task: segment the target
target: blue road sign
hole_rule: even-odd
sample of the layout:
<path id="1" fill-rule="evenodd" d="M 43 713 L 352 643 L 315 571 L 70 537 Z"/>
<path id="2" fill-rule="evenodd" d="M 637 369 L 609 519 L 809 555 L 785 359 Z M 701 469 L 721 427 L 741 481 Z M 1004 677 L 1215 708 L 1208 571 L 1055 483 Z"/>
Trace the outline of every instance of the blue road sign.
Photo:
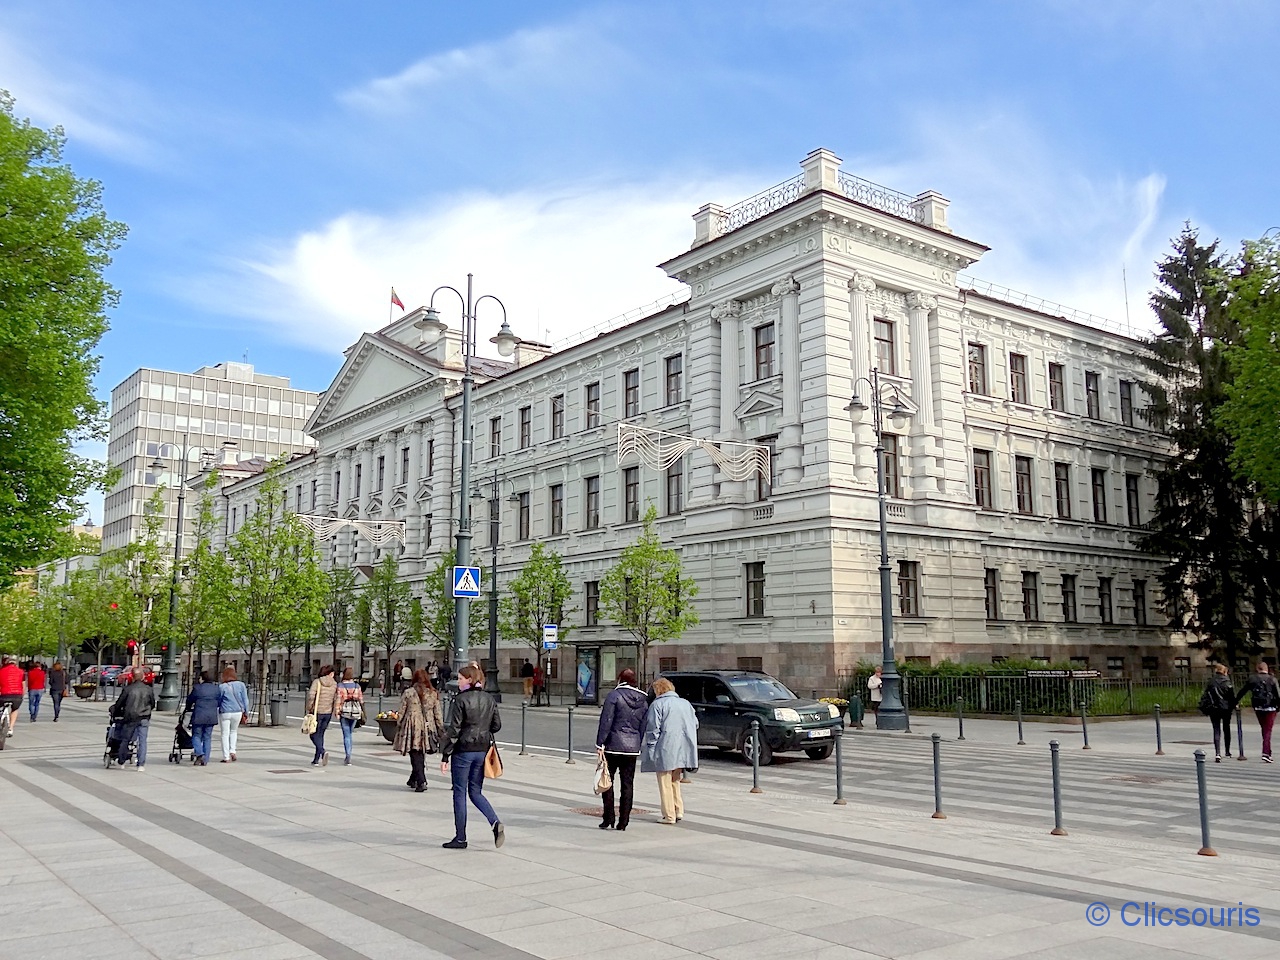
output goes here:
<path id="1" fill-rule="evenodd" d="M 480 568 L 471 566 L 454 566 L 452 570 L 452 594 L 454 598 L 479 598 L 481 594 L 480 583 Z"/>

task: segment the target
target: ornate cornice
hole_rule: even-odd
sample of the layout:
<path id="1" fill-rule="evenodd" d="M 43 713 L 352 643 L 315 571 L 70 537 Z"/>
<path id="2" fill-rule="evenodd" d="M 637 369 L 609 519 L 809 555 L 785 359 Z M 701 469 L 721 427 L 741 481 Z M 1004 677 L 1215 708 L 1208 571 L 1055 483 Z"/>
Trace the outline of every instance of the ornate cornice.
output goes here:
<path id="1" fill-rule="evenodd" d="M 711 308 L 711 318 L 720 322 L 736 320 L 741 315 L 742 309 L 742 305 L 739 301 L 732 299 L 725 299 L 714 304 Z"/>
<path id="2" fill-rule="evenodd" d="M 911 291 L 906 296 L 906 302 L 909 309 L 931 311 L 936 309 L 938 305 L 938 297 L 919 291 Z"/>
<path id="3" fill-rule="evenodd" d="M 775 297 L 782 297 L 786 295 L 799 293 L 800 287 L 793 274 L 788 274 L 782 278 L 771 286 L 770 291 L 771 295 Z"/>
<path id="4" fill-rule="evenodd" d="M 859 273 L 855 273 L 848 282 L 848 286 L 851 291 L 857 293 L 868 294 L 876 290 L 876 284 L 874 280 L 866 274 Z"/>

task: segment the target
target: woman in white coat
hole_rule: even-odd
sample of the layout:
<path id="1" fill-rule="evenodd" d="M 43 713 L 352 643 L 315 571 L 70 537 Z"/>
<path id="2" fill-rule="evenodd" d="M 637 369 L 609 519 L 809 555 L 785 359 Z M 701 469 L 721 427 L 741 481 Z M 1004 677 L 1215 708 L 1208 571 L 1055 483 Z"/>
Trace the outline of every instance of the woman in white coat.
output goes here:
<path id="1" fill-rule="evenodd" d="M 697 738 L 698 720 L 691 704 L 676 694 L 672 682 L 661 677 L 652 686 L 655 697 L 646 714 L 641 751 L 641 771 L 657 774 L 662 816 L 661 823 L 669 825 L 683 819 L 684 812 L 680 784 L 683 769 L 696 769 L 698 765 Z"/>

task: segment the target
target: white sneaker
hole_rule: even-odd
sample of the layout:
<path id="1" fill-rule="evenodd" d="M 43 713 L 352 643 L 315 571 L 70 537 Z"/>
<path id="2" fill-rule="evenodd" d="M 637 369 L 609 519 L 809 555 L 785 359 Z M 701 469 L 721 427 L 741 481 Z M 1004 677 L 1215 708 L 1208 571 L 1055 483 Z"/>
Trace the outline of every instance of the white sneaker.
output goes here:
<path id="1" fill-rule="evenodd" d="M 142 772 L 146 769 L 144 765 L 138 765 L 136 769 L 137 769 L 137 772 Z"/>

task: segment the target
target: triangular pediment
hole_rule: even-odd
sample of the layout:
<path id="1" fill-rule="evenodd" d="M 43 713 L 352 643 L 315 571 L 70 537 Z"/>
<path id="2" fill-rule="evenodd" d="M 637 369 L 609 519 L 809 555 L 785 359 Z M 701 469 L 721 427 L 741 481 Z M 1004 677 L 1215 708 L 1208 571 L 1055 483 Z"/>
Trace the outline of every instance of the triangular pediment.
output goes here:
<path id="1" fill-rule="evenodd" d="M 359 411 L 378 405 L 437 378 L 438 372 L 434 362 L 406 346 L 378 335 L 365 333 L 348 352 L 346 360 L 308 422 L 307 431 L 312 435 L 326 426 Z"/>
<path id="2" fill-rule="evenodd" d="M 433 484 L 428 480 L 421 481 L 417 492 L 415 496 L 415 501 L 420 503 L 429 500 L 432 494 L 433 488 Z"/>
<path id="3" fill-rule="evenodd" d="M 376 516 L 381 514 L 383 507 L 382 498 L 376 495 L 371 497 L 368 508 L 368 512 L 370 516 Z"/>
<path id="4" fill-rule="evenodd" d="M 752 391 L 742 403 L 735 409 L 735 415 L 739 418 L 748 418 L 777 412 L 781 412 L 781 402 L 778 397 L 759 391 Z"/>
<path id="5" fill-rule="evenodd" d="M 359 504 L 355 501 L 348 502 L 348 504 L 343 514 L 343 518 L 348 520 L 360 518 Z"/>
<path id="6" fill-rule="evenodd" d="M 404 506 L 407 502 L 407 497 L 404 489 L 397 489 L 393 493 L 388 505 L 393 509 Z"/>

